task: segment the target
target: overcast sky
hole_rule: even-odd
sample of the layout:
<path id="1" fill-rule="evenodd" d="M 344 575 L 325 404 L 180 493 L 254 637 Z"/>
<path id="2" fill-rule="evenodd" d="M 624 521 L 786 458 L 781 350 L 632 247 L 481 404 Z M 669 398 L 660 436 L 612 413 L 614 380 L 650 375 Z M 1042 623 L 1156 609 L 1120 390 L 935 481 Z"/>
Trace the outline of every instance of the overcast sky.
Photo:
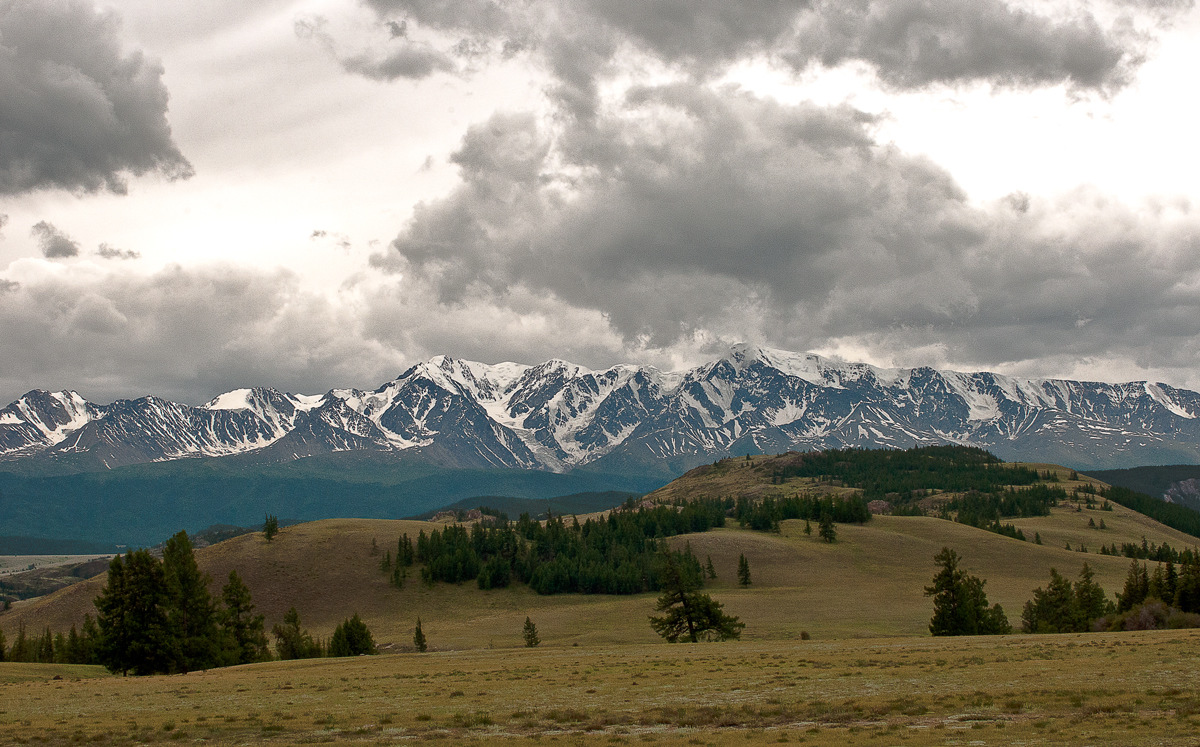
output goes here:
<path id="1" fill-rule="evenodd" d="M 1197 143 L 1200 14 L 1189 0 L 743 0 L 205 0 L 0 0 L 0 402 L 34 388 L 73 388 L 97 402 L 151 393 L 197 404 L 233 387 L 261 385 L 314 394 L 336 386 L 376 387 L 416 361 L 441 353 L 488 362 L 566 359 L 597 369 L 626 361 L 676 369 L 713 359 L 738 340 L 874 363 L 1114 381 L 1150 379 L 1200 389 L 1200 148 Z"/>

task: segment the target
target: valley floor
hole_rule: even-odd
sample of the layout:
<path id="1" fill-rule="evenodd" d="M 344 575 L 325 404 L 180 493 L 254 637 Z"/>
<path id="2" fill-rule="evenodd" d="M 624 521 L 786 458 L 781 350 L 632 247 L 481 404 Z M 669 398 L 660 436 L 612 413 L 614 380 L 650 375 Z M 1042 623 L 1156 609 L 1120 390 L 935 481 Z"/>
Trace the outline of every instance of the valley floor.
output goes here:
<path id="1" fill-rule="evenodd" d="M 899 745 L 1196 745 L 1200 727 L 1200 630 L 1131 633 L 936 639 L 927 637 L 688 644 L 636 644 L 608 647 L 543 646 L 269 663 L 183 675 L 139 678 L 110 677 L 98 668 L 0 663 L 0 744 L 275 743 L 391 744 L 440 740 L 444 743 L 721 745 L 765 743 Z"/>

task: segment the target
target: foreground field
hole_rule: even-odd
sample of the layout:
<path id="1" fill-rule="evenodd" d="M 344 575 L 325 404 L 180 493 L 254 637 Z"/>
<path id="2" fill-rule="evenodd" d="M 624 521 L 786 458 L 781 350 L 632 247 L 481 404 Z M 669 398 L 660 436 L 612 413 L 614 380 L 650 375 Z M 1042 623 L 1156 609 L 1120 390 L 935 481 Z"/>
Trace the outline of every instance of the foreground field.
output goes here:
<path id="1" fill-rule="evenodd" d="M 440 739 L 448 742 L 683 745 L 776 743 L 898 745 L 1085 744 L 1096 745 L 1196 745 L 1200 731 L 1200 634 L 1192 630 L 1141 633 L 946 639 L 923 638 L 670 645 L 517 648 L 271 663 L 185 675 L 139 678 L 99 677 L 98 669 L 0 663 L 0 743 L 70 743 L 123 744 L 165 742 L 218 744 L 331 742 L 372 744 Z"/>

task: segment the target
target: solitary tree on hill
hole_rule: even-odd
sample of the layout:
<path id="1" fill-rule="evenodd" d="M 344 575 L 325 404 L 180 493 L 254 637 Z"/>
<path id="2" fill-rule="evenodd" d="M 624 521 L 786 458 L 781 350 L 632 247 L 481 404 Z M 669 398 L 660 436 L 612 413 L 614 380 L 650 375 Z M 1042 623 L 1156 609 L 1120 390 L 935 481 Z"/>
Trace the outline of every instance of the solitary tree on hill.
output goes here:
<path id="1" fill-rule="evenodd" d="M 722 605 L 712 599 L 709 595 L 698 592 L 701 582 L 698 573 L 694 573 L 676 560 L 673 553 L 666 552 L 662 594 L 657 602 L 656 611 L 666 613 L 660 617 L 650 616 L 651 626 L 666 640 L 671 643 L 681 640 L 696 642 L 702 637 L 708 640 L 723 640 L 739 638 L 744 625 L 737 617 L 724 614 Z"/>
<path id="2" fill-rule="evenodd" d="M 414 645 L 419 652 L 426 652 L 427 648 L 427 640 L 422 628 L 421 619 L 418 616 L 413 638 Z"/>
<path id="3" fill-rule="evenodd" d="M 820 516 L 818 534 L 825 542 L 832 543 L 836 541 L 837 533 L 833 518 L 829 513 L 824 513 Z"/>
<path id="4" fill-rule="evenodd" d="M 527 615 L 524 625 L 523 634 L 524 642 L 526 647 L 537 647 L 540 643 L 540 638 L 536 626 Z"/>
<path id="5" fill-rule="evenodd" d="M 268 542 L 272 541 L 274 537 L 278 534 L 279 530 L 278 520 L 276 516 L 271 514 L 267 514 L 264 523 L 262 531 Z"/>
<path id="6" fill-rule="evenodd" d="M 749 565 L 744 553 L 739 556 L 738 570 L 737 572 L 739 584 L 743 586 L 749 586 L 751 583 L 751 577 Z"/>
<path id="7" fill-rule="evenodd" d="M 706 567 L 705 566 L 706 575 L 709 580 L 714 580 L 718 578 L 711 556 L 707 556 Z"/>

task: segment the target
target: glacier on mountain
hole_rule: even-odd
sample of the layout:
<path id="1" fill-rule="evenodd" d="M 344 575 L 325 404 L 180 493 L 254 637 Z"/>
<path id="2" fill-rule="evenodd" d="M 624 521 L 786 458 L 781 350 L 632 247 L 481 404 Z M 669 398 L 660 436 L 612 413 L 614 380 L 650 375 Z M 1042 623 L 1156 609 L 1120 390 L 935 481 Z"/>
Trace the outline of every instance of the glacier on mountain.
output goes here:
<path id="1" fill-rule="evenodd" d="M 1008 459 L 1033 459 L 1089 468 L 1200 461 L 1200 394 L 1151 381 L 1116 384 L 1008 377 L 992 373 L 964 373 L 927 368 L 889 369 L 739 343 L 718 359 L 686 371 L 672 372 L 625 364 L 597 371 L 556 359 L 535 366 L 513 363 L 485 364 L 440 355 L 416 365 L 370 392 L 345 387 L 317 395 L 296 395 L 264 387 L 226 391 L 199 408 L 150 397 L 97 406 L 76 393 L 34 390 L 0 410 L 0 460 L 77 460 L 103 467 L 194 457 L 249 455 L 265 461 L 282 461 L 337 451 L 399 452 L 458 467 L 539 469 L 561 472 L 589 465 L 629 471 L 662 460 L 672 472 L 728 454 L 840 447 L 901 447 L 945 443 L 978 445 Z"/>

